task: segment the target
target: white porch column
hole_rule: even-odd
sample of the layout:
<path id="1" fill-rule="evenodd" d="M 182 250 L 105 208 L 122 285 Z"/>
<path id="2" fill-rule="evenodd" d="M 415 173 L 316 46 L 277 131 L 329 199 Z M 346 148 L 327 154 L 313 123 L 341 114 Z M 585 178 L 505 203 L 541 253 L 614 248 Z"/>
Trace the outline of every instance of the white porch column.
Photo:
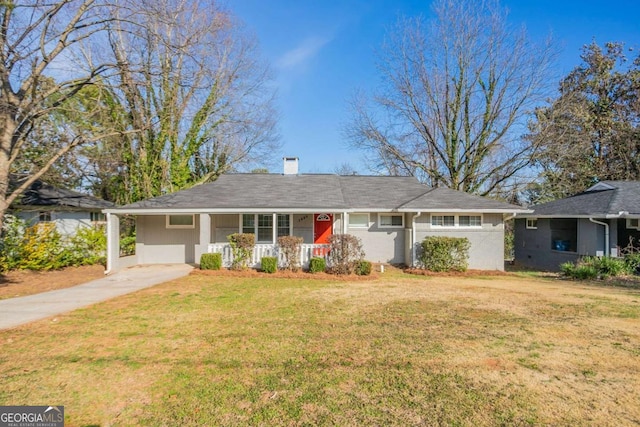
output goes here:
<path id="1" fill-rule="evenodd" d="M 106 229 L 107 237 L 107 264 L 105 274 L 108 274 L 119 269 L 118 261 L 120 257 L 119 243 L 120 227 L 119 218 L 117 215 L 110 213 L 106 213 L 107 221 L 107 231 Z"/>
<path id="2" fill-rule="evenodd" d="M 211 230 L 211 218 L 209 213 L 199 214 L 199 239 L 198 243 L 195 247 L 195 262 L 199 264 L 201 255 L 208 252 L 208 247 L 210 242 Z"/>
<path id="3" fill-rule="evenodd" d="M 272 215 L 272 244 L 274 244 L 274 246 L 277 242 L 277 226 L 278 228 L 277 220 L 277 215 L 278 214 L 274 213 Z"/>

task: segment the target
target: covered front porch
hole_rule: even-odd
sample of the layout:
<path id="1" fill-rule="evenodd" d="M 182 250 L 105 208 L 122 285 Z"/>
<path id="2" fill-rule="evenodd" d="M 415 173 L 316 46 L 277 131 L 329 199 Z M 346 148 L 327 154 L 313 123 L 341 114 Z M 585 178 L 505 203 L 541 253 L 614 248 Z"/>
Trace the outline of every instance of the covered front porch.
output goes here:
<path id="1" fill-rule="evenodd" d="M 195 212 L 186 210 L 157 212 L 146 210 L 138 212 L 134 211 L 127 214 L 135 216 L 136 232 L 135 255 L 127 258 L 120 256 L 119 250 L 120 228 L 120 217 L 117 213 L 109 212 L 107 216 L 108 251 L 107 272 L 115 271 L 134 264 L 165 264 L 176 263 L 199 264 L 201 255 L 205 253 L 218 252 L 222 254 L 224 266 L 231 266 L 232 255 L 227 236 L 236 233 L 251 233 L 256 235 L 256 246 L 253 253 L 251 266 L 259 267 L 262 256 L 275 256 L 280 257 L 277 245 L 278 238 L 282 236 L 296 236 L 304 239 L 300 251 L 299 265 L 306 266 L 313 256 L 325 256 L 327 252 L 327 238 L 333 234 L 344 233 L 345 213 L 329 212 L 228 212 Z"/>

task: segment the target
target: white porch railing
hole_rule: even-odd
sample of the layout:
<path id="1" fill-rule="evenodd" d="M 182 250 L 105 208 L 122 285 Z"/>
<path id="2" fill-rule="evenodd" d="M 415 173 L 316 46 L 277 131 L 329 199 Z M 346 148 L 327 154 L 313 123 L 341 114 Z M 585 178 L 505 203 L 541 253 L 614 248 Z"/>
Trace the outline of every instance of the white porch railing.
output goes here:
<path id="1" fill-rule="evenodd" d="M 256 244 L 253 250 L 252 256 L 248 266 L 258 268 L 261 266 L 261 257 L 278 257 L 278 266 L 283 264 L 282 255 L 279 253 L 278 246 L 274 244 Z M 300 265 L 304 267 L 308 267 L 309 262 L 312 257 L 322 257 L 326 259 L 329 249 L 329 245 L 323 244 L 302 244 L 300 248 L 299 261 Z M 228 268 L 232 266 L 233 257 L 231 247 L 228 243 L 211 243 L 208 247 L 208 253 L 221 253 L 223 266 Z"/>

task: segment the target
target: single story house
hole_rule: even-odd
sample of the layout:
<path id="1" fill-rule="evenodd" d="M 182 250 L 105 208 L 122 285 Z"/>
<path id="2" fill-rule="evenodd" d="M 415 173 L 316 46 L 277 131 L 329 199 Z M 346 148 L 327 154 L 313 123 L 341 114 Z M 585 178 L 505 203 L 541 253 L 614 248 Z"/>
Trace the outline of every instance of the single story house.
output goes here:
<path id="1" fill-rule="evenodd" d="M 471 243 L 469 266 L 474 269 L 504 270 L 504 218 L 526 210 L 521 207 L 448 189 L 427 187 L 412 177 L 317 174 L 298 174 L 298 158 L 285 158 L 284 174 L 223 174 L 214 182 L 120 207 L 107 209 L 108 257 L 107 273 L 132 264 L 177 263 L 198 263 L 201 255 L 207 252 L 221 252 L 228 264 L 230 251 L 226 236 L 239 232 L 255 234 L 257 243 L 252 263 L 257 267 L 262 256 L 277 255 L 276 243 L 279 236 L 291 235 L 303 238 L 301 261 L 305 265 L 311 256 L 325 252 L 328 235 L 336 233 L 351 234 L 361 238 L 367 261 L 410 265 L 416 263 L 418 245 L 426 236 L 439 235 L 467 237 Z M 123 259 L 118 256 L 118 223 L 123 215 L 136 215 L 136 253 L 133 258 Z"/>
<path id="2" fill-rule="evenodd" d="M 73 235 L 80 226 L 92 226 L 96 224 L 105 224 L 106 216 L 102 211 L 103 209 L 115 207 L 114 203 L 92 196 L 71 190 L 58 188 L 38 180 L 33 183 L 16 202 L 12 204 L 9 213 L 23 220 L 28 224 L 34 224 L 46 222 L 55 224 L 58 231 L 63 235 Z"/>
<path id="3" fill-rule="evenodd" d="M 568 261 L 575 262 L 580 256 L 620 256 L 620 251 L 631 244 L 637 248 L 640 244 L 640 181 L 603 181 L 576 195 L 531 207 L 531 211 L 517 214 L 514 227 L 515 262 L 522 266 L 558 272 L 560 264 Z"/>

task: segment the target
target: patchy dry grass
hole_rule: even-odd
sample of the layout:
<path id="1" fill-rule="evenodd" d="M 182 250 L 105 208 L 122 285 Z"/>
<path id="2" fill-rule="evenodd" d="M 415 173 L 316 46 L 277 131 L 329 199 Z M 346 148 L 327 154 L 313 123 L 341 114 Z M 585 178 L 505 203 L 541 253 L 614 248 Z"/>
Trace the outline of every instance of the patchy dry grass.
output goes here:
<path id="1" fill-rule="evenodd" d="M 602 288 L 555 280 L 510 276 L 466 277 L 425 277 L 391 274 L 368 281 L 337 281 L 312 279 L 195 275 L 62 316 L 0 333 L 0 404 L 64 404 L 68 426 L 109 425 L 510 425 L 631 425 L 640 423 L 640 291 Z"/>

